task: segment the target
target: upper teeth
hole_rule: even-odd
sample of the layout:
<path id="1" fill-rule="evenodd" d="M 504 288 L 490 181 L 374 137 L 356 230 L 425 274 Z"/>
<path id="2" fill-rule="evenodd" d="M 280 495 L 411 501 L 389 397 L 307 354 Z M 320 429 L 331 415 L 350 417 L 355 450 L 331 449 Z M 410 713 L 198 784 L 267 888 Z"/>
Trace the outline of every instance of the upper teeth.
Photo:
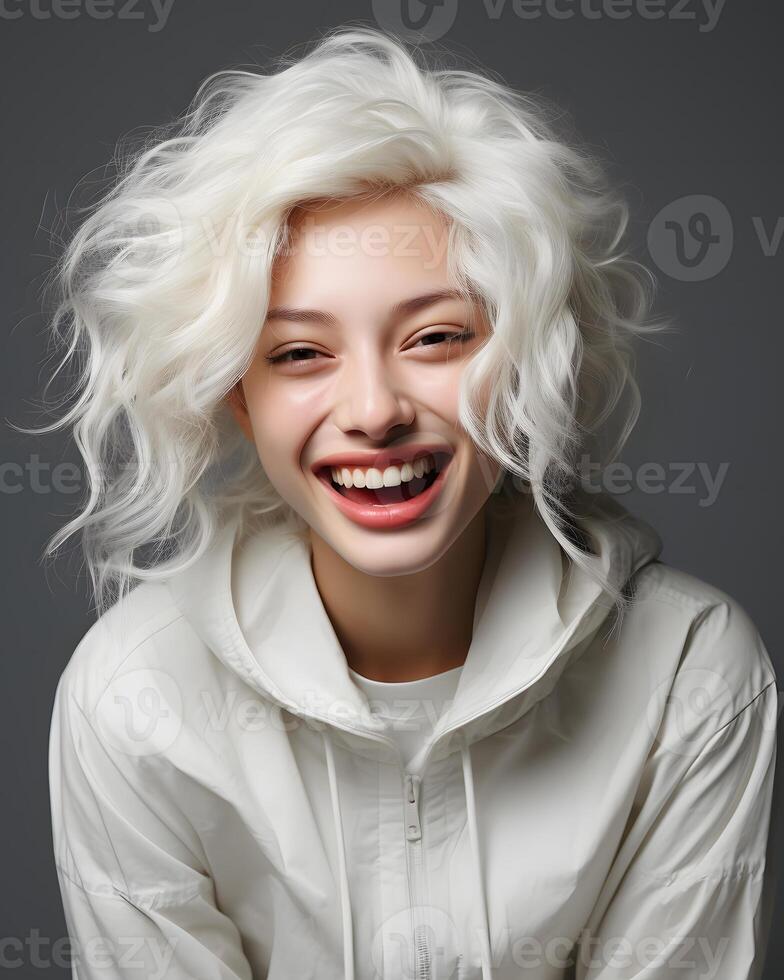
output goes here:
<path id="1" fill-rule="evenodd" d="M 415 478 L 420 478 L 435 468 L 435 460 L 432 453 L 414 460 L 413 464 L 405 463 L 402 467 L 390 466 L 382 470 L 371 467 L 331 467 L 332 480 L 340 485 L 350 488 L 354 486 L 361 488 L 376 489 L 383 487 L 391 487 L 398 486 L 403 482 L 408 482 Z"/>

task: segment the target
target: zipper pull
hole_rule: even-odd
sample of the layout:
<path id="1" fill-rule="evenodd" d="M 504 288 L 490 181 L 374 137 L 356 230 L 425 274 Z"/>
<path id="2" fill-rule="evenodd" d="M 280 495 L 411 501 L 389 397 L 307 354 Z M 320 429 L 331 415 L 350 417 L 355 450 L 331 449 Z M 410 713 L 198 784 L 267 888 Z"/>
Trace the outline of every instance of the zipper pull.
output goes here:
<path id="1" fill-rule="evenodd" d="M 406 774 L 405 793 L 405 809 L 406 839 L 410 841 L 417 841 L 421 839 L 421 827 L 418 809 L 417 787 L 418 777 L 415 777 L 410 774 Z"/>

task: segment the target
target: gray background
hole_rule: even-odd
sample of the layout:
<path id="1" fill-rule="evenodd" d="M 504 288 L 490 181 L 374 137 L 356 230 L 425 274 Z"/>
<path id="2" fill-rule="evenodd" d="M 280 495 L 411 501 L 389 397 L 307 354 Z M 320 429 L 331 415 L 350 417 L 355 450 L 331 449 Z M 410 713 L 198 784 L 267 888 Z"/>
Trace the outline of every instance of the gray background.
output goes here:
<path id="1" fill-rule="evenodd" d="M 638 361 L 644 411 L 624 455 L 629 483 L 615 485 L 621 501 L 655 525 L 664 538 L 663 559 L 728 591 L 744 605 L 760 628 L 782 683 L 781 524 L 781 293 L 784 217 L 781 140 L 781 12 L 778 3 L 727 1 L 715 16 L 699 0 L 667 1 L 658 20 L 641 0 L 585 0 L 554 5 L 573 16 L 556 17 L 553 6 L 474 1 L 446 2 L 423 27 L 437 43 L 488 67 L 517 88 L 541 92 L 565 108 L 586 140 L 609 159 L 612 175 L 625 186 L 632 209 L 633 253 L 654 268 L 660 281 L 656 311 L 676 318 L 679 331 L 639 346 Z M 10 975 L 66 977 L 66 969 L 50 964 L 53 943 L 66 934 L 52 860 L 46 762 L 49 721 L 55 684 L 77 642 L 93 621 L 81 556 L 72 540 L 56 565 L 42 562 L 43 544 L 78 504 L 79 494 L 54 487 L 53 467 L 80 460 L 63 434 L 34 438 L 17 434 L 6 424 L 43 425 L 40 394 L 49 367 L 40 291 L 56 247 L 50 235 L 76 183 L 89 173 L 98 178 L 119 137 L 136 127 L 161 123 L 182 111 L 204 77 L 217 69 L 255 63 L 349 20 L 389 28 L 403 24 L 398 3 L 322 2 L 277 4 L 240 0 L 175 0 L 166 18 L 148 0 L 110 0 L 94 10 L 87 0 L 6 2 L 0 20 L 4 165 L 2 290 L 4 340 L 0 474 L 4 550 L 1 744 L 5 747 L 0 939 L 41 937 L 43 961 L 38 965 L 28 944 Z M 694 213 L 705 214 L 717 239 L 700 262 L 689 264 L 699 245 L 687 240 L 684 263 L 666 218 L 687 229 Z M 784 954 L 781 930 L 773 927 L 766 977 Z M 701 472 L 720 473 L 726 474 L 713 501 Z M 658 463 L 661 475 L 646 488 L 639 466 Z M 412 0 L 412 13 L 426 13 L 418 0 Z"/>

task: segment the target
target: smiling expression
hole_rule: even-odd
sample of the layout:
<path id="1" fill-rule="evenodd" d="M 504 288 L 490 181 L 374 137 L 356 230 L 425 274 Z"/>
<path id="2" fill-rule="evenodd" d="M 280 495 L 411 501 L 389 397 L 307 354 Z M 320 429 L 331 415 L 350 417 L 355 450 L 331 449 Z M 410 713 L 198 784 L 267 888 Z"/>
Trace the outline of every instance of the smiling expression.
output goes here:
<path id="1" fill-rule="evenodd" d="M 247 438 L 255 444 L 263 469 L 279 494 L 333 550 L 358 569 L 374 575 L 400 575 L 422 570 L 441 557 L 487 501 L 499 472 L 498 463 L 480 455 L 458 421 L 459 381 L 470 358 L 490 334 L 480 306 L 456 293 L 448 280 L 445 252 L 448 228 L 443 218 L 406 196 L 397 195 L 380 199 L 331 202 L 327 211 L 298 211 L 290 222 L 292 245 L 273 270 L 269 308 L 250 368 L 230 397 L 230 405 Z"/>

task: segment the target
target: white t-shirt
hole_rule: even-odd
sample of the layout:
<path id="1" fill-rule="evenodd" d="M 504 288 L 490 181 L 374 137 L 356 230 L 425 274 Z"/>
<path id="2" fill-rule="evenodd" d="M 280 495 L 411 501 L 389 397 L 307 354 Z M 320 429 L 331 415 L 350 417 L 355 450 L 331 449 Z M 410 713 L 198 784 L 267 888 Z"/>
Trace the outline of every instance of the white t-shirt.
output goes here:
<path id="1" fill-rule="evenodd" d="M 382 682 L 366 678 L 349 668 L 350 677 L 365 693 L 373 713 L 389 723 L 387 734 L 398 743 L 406 767 L 419 750 L 433 730 L 440 716 L 453 699 L 463 667 L 462 665 L 433 676 L 407 682 Z"/>

